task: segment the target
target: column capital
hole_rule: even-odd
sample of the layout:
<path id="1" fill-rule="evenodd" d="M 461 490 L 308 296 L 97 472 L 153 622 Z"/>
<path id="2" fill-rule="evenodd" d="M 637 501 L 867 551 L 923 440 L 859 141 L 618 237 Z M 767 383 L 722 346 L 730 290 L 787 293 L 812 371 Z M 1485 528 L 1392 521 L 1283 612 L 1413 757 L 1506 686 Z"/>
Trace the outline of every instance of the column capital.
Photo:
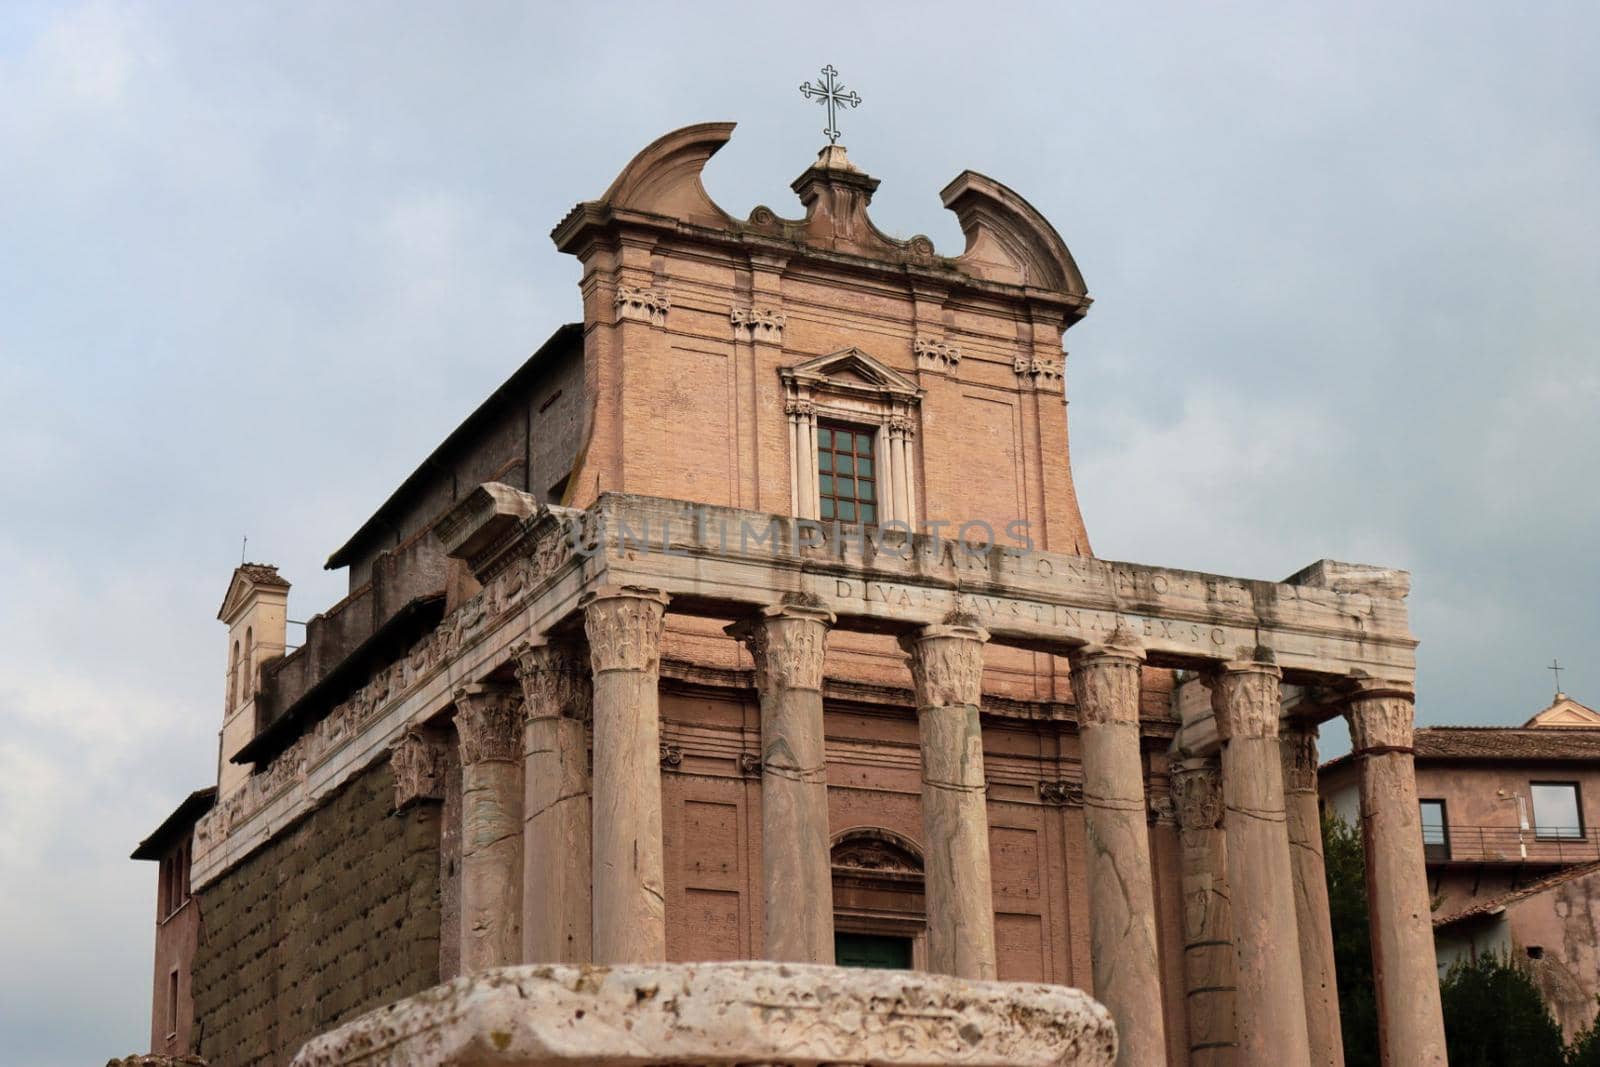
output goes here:
<path id="1" fill-rule="evenodd" d="M 1096 644 L 1073 650 L 1069 654 L 1073 692 L 1080 727 L 1119 723 L 1134 723 L 1138 721 L 1143 654 L 1135 648 L 1122 644 Z"/>
<path id="2" fill-rule="evenodd" d="M 587 596 L 582 603 L 593 668 L 596 673 L 613 670 L 646 671 L 658 668 L 660 643 L 668 597 L 660 591 L 635 587 L 604 587 Z"/>
<path id="3" fill-rule="evenodd" d="M 522 695 L 512 686 L 489 683 L 477 683 L 457 688 L 455 695 L 455 721 L 459 737 L 461 758 L 464 765 L 493 761 L 520 761 L 523 755 L 522 742 L 523 704 Z"/>
<path id="4" fill-rule="evenodd" d="M 827 634 L 837 617 L 823 607 L 806 604 L 783 604 L 765 607 L 755 616 L 740 620 L 726 627 L 725 631 L 745 645 L 755 661 L 756 688 L 763 693 L 778 690 L 802 689 L 820 691 L 822 685 Z"/>
<path id="5" fill-rule="evenodd" d="M 524 697 L 528 719 L 562 717 L 588 723 L 592 718 L 592 688 L 590 683 L 589 668 L 580 648 L 569 644 L 538 643 L 524 642 L 511 647 L 510 652 Z"/>
<path id="6" fill-rule="evenodd" d="M 901 636 L 900 643 L 909 654 L 917 704 L 919 708 L 980 704 L 984 644 L 990 639 L 987 631 L 961 616 L 942 624 L 924 626 L 916 633 Z"/>
<path id="7" fill-rule="evenodd" d="M 1353 752 L 1357 756 L 1395 751 L 1408 753 L 1412 751 L 1414 734 L 1414 694 L 1409 686 L 1403 683 L 1373 679 L 1361 679 L 1353 682 L 1347 692 L 1345 714 L 1350 726 Z"/>
<path id="8" fill-rule="evenodd" d="M 394 808 L 400 810 L 419 802 L 444 800 L 445 783 L 445 759 L 439 739 L 414 728 L 408 731 L 391 750 L 390 761 L 395 791 Z"/>
<path id="9" fill-rule="evenodd" d="M 1237 737 L 1274 739 L 1278 737 L 1281 711 L 1281 672 L 1275 665 L 1252 661 L 1228 661 L 1202 680 L 1209 689 L 1219 737 L 1225 743 Z"/>
<path id="10" fill-rule="evenodd" d="M 1284 724 L 1281 735 L 1283 778 L 1286 792 L 1317 792 L 1318 759 L 1317 742 L 1319 732 L 1316 724 L 1300 721 L 1292 721 Z"/>
<path id="11" fill-rule="evenodd" d="M 1220 765 L 1215 758 L 1185 759 L 1171 770 L 1170 787 L 1180 828 L 1185 831 L 1213 830 L 1221 825 L 1224 808 Z"/>

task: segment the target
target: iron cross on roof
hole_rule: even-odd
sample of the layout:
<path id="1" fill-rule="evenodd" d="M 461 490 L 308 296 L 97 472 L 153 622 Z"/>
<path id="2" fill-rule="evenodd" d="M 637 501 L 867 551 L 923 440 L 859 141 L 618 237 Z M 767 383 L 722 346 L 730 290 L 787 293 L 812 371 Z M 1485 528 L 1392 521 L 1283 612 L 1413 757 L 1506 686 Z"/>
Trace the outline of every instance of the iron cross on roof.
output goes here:
<path id="1" fill-rule="evenodd" d="M 1565 669 L 1561 667 L 1558 660 L 1553 659 L 1552 664 L 1548 669 L 1554 672 L 1555 676 L 1555 687 L 1557 695 L 1561 695 L 1560 675 L 1561 671 Z"/>
<path id="2" fill-rule="evenodd" d="M 842 83 L 835 82 L 838 72 L 830 65 L 821 68 L 822 86 L 814 86 L 807 80 L 799 89 L 807 99 L 815 98 L 827 108 L 828 118 L 827 125 L 823 131 L 831 144 L 836 144 L 840 134 L 836 122 L 837 106 L 844 104 L 852 108 L 859 106 L 862 100 L 856 91 L 845 92 Z"/>

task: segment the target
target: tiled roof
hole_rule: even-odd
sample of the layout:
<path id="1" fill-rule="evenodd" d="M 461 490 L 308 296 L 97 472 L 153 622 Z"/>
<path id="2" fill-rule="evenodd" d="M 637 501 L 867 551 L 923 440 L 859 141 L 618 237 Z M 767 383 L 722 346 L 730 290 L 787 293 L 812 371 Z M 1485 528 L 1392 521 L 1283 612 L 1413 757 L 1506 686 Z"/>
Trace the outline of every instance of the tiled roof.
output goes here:
<path id="1" fill-rule="evenodd" d="M 263 586 L 288 588 L 291 584 L 279 575 L 276 565 L 251 563 L 242 563 L 238 569 L 238 573 L 255 583 Z"/>
<path id="2" fill-rule="evenodd" d="M 1575 760 L 1600 759 L 1600 729 L 1543 727 L 1535 728 L 1446 726 L 1417 728 L 1414 738 L 1415 756 L 1420 759 Z"/>
<path id="3" fill-rule="evenodd" d="M 1543 892 L 1553 887 L 1600 871 L 1600 861 L 1566 868 L 1514 890 L 1478 902 L 1449 915 L 1435 918 L 1433 925 L 1438 929 L 1466 920 L 1490 915 L 1511 904 Z"/>

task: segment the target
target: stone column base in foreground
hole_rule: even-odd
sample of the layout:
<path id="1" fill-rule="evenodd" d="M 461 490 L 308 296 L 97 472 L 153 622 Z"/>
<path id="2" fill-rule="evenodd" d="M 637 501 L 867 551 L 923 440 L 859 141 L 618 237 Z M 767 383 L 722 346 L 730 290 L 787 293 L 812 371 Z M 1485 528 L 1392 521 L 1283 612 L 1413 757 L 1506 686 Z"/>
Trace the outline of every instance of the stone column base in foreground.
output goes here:
<path id="1" fill-rule="evenodd" d="M 645 1065 L 803 1067 L 945 1067 L 1111 1067 L 1117 1042 L 1109 1012 L 1081 990 L 1049 985 L 969 981 L 928 973 L 758 962 L 713 964 L 644 964 L 609 967 L 560 965 L 506 967 L 460 978 L 356 1019 L 307 1043 L 293 1060 L 294 1067 L 440 1067 L 469 1064 L 520 1067 L 641 1067 Z"/>

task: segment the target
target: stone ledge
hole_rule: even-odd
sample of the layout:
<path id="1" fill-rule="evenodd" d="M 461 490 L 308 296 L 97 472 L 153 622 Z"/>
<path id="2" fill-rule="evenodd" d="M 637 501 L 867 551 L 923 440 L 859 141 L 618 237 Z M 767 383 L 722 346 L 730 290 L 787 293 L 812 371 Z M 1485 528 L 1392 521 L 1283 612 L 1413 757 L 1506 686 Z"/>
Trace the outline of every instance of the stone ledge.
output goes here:
<path id="1" fill-rule="evenodd" d="M 363 1016 L 306 1044 L 292 1062 L 295 1067 L 442 1067 L 465 1064 L 516 1067 L 643 1067 L 650 1064 L 719 1067 L 757 1063 L 795 1067 L 847 1064 L 865 1067 L 1111 1067 L 1117 1043 L 1108 1011 L 1082 991 L 1059 986 L 967 981 L 933 974 L 758 962 L 714 964 L 661 964 L 612 967 L 534 966 L 504 968 L 456 980 Z"/>

